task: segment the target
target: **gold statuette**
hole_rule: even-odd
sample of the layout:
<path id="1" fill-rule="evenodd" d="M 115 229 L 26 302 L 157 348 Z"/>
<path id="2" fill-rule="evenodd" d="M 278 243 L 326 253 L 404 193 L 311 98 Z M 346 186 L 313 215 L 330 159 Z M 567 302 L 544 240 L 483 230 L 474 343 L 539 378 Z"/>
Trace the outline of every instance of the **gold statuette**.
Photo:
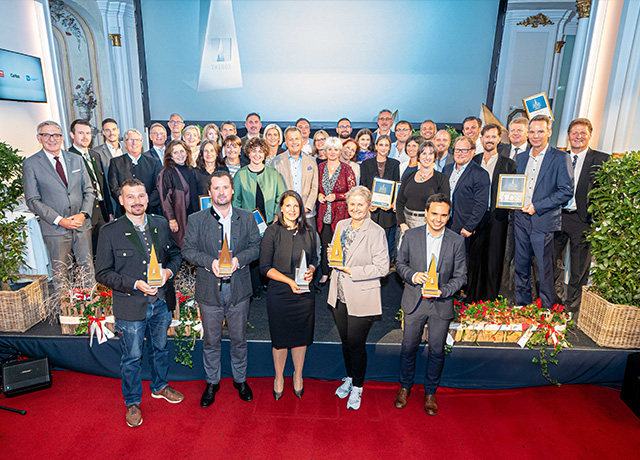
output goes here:
<path id="1" fill-rule="evenodd" d="M 161 264 L 159 264 L 155 249 L 152 244 L 150 259 L 147 274 L 147 284 L 152 287 L 161 287 L 163 283 L 162 276 L 162 269 Z"/>
<path id="2" fill-rule="evenodd" d="M 223 241 L 222 251 L 221 249 L 218 254 L 219 262 L 219 274 L 224 277 L 231 276 L 232 272 L 232 251 L 229 250 L 228 243 L 225 234 Z"/>
<path id="3" fill-rule="evenodd" d="M 439 290 L 438 285 L 436 266 L 435 255 L 432 255 L 427 275 L 427 282 L 423 284 L 422 291 L 422 298 L 431 298 L 439 296 L 438 291 Z"/>
<path id="4" fill-rule="evenodd" d="M 333 241 L 329 258 L 329 267 L 340 267 L 344 266 L 343 253 L 341 243 L 341 236 L 340 231 L 337 227 L 336 230 Z"/>

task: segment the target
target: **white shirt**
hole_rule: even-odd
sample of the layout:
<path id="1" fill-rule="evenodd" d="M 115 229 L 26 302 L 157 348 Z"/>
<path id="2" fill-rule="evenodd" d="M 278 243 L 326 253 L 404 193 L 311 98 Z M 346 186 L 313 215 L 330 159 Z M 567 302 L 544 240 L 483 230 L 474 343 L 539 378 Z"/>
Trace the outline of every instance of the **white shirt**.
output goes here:
<path id="1" fill-rule="evenodd" d="M 219 217 L 219 222 L 223 227 L 223 233 L 227 240 L 230 250 L 231 248 L 231 221 L 233 209 L 234 208 L 230 207 L 228 215 L 224 218 L 221 211 L 214 205 L 212 206 Z"/>
<path id="2" fill-rule="evenodd" d="M 164 163 L 164 158 L 165 148 L 159 148 L 155 146 L 153 146 L 152 149 L 157 155 L 161 162 Z"/>
<path id="3" fill-rule="evenodd" d="M 57 162 L 55 158 L 59 158 L 61 164 L 68 184 L 69 178 L 68 172 L 67 170 L 65 161 L 61 151 L 57 157 L 48 153 L 47 151 L 43 149 L 46 156 L 52 165 L 53 169 L 57 172 L 56 167 Z M 63 217 L 59 215 L 54 220 L 54 225 L 58 225 L 60 221 Z"/>
<path id="4" fill-rule="evenodd" d="M 120 156 L 122 156 L 124 153 L 121 147 L 120 148 L 120 144 L 118 144 L 118 149 L 114 149 L 109 143 L 105 143 L 110 153 L 112 158 Z"/>
<path id="5" fill-rule="evenodd" d="M 526 142 L 517 147 L 511 144 L 511 148 L 509 156 L 510 158 L 511 159 L 515 161 L 515 157 L 520 153 L 524 152 L 527 148 Z"/>
<path id="6" fill-rule="evenodd" d="M 535 157 L 532 155 L 533 149 L 531 149 L 525 172 L 527 179 L 525 194 L 525 199 L 524 206 L 527 206 L 532 203 L 532 198 L 537 181 L 537 180 L 544 157 L 548 150 L 549 146 L 548 143 L 543 150 Z"/>
<path id="7" fill-rule="evenodd" d="M 297 159 L 293 158 L 289 153 L 288 158 L 291 173 L 292 185 L 293 190 L 302 196 L 302 153 Z"/>
<path id="8" fill-rule="evenodd" d="M 578 156 L 574 170 L 574 181 L 573 194 L 572 198 L 569 202 L 563 209 L 572 211 L 576 211 L 577 207 L 575 199 L 575 194 L 578 180 L 580 176 L 585 160 L 588 149 L 584 149 L 583 151 L 574 153 L 575 152 L 568 152 L 568 153 L 573 164 L 574 156 Z"/>
<path id="9" fill-rule="evenodd" d="M 454 164 L 451 175 L 449 179 L 450 185 L 450 198 L 453 203 L 453 195 L 458 181 L 461 176 L 470 162 L 469 162 L 464 165 L 463 164 L 458 171 L 457 164 Z"/>
<path id="10" fill-rule="evenodd" d="M 435 263 L 437 268 L 440 255 L 443 238 L 445 231 L 443 230 L 441 234 L 436 237 L 432 235 L 428 227 L 426 227 L 426 263 L 425 272 L 429 273 L 428 272 L 431 261 L 435 255 Z M 412 281 L 415 285 L 415 276 L 419 273 L 415 273 L 412 278 Z"/>
<path id="11" fill-rule="evenodd" d="M 482 147 L 481 137 L 478 137 L 478 138 L 475 143 L 476 145 L 475 154 L 482 153 L 484 152 L 483 145 Z"/>

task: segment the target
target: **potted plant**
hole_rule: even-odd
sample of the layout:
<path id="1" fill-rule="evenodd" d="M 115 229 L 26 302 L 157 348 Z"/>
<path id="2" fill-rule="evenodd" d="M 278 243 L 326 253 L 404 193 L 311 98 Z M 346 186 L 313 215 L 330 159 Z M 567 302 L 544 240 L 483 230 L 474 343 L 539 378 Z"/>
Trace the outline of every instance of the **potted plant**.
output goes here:
<path id="1" fill-rule="evenodd" d="M 592 246 L 591 250 L 595 261 L 592 286 L 583 288 L 582 302 L 577 326 L 599 345 L 620 348 L 640 348 L 640 262 L 640 151 L 627 152 L 621 159 L 613 159 L 603 164 L 596 176 L 597 185 L 590 193 L 591 204 L 589 209 L 593 216 L 594 222 L 590 233 L 587 238 Z"/>
<path id="2" fill-rule="evenodd" d="M 24 260 L 24 255 L 26 248 L 27 224 L 24 215 L 16 218 L 11 213 L 17 205 L 19 197 L 23 194 L 21 167 L 23 159 L 14 148 L 4 142 L 0 141 L 0 331 L 24 331 L 43 319 L 43 302 L 47 287 L 45 275 L 17 275 Z M 21 278 L 28 278 L 34 281 L 25 286 L 24 283 L 14 283 Z"/>

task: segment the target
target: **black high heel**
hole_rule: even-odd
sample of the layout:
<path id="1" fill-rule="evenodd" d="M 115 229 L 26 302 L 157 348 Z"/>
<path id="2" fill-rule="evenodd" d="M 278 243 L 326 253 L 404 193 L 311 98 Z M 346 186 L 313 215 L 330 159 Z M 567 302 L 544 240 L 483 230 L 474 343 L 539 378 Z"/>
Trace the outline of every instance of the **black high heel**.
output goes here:
<path id="1" fill-rule="evenodd" d="M 278 401 L 283 395 L 283 391 L 279 392 L 278 393 L 275 389 L 275 386 L 276 382 L 274 378 L 274 384 L 273 395 L 275 400 Z"/>
<path id="2" fill-rule="evenodd" d="M 293 390 L 294 395 L 298 398 L 301 399 L 304 393 L 304 386 L 301 386 L 303 387 L 299 390 L 295 390 L 295 387 Z M 295 381 L 295 372 L 294 374 L 294 383 Z M 302 378 L 301 379 L 302 381 Z"/>

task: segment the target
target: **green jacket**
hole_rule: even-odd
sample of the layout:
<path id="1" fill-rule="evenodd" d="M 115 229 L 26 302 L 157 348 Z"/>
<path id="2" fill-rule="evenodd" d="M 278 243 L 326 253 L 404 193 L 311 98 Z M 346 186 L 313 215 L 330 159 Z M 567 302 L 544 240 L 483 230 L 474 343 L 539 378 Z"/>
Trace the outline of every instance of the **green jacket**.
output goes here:
<path id="1" fill-rule="evenodd" d="M 275 169 L 266 165 L 264 171 L 259 175 L 250 171 L 247 166 L 243 166 L 236 174 L 234 178 L 234 194 L 233 205 L 246 210 L 251 211 L 256 208 L 256 198 L 257 184 L 259 184 L 265 201 L 266 223 L 270 224 L 273 220 L 277 212 L 280 197 L 286 190 L 284 182 L 279 172 Z"/>

